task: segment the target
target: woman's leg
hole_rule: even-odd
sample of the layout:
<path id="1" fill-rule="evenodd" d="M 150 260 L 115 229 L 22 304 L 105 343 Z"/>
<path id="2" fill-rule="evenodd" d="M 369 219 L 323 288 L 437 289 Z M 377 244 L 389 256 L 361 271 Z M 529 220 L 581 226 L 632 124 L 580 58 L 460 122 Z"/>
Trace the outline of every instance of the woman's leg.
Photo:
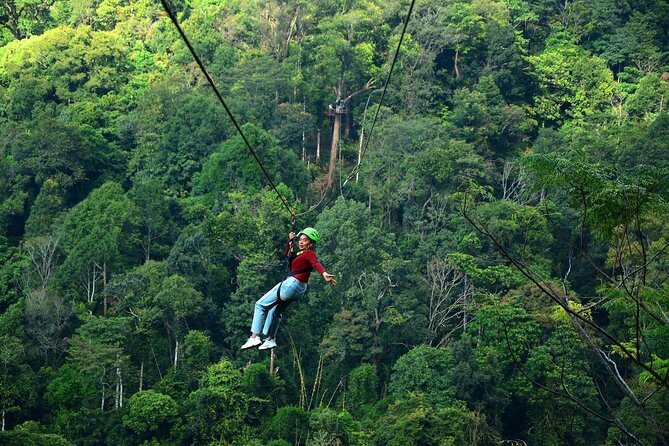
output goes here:
<path id="1" fill-rule="evenodd" d="M 257 335 L 261 333 L 261 329 L 264 321 L 267 326 L 267 320 L 271 318 L 270 314 L 273 315 L 274 310 L 277 299 L 277 290 L 281 283 L 278 283 L 269 291 L 255 303 L 254 314 L 251 329 L 253 335 Z M 263 330 L 263 334 L 267 334 Z"/>
<path id="2" fill-rule="evenodd" d="M 271 307 L 267 313 L 262 330 L 262 332 L 263 336 L 267 337 L 268 333 L 270 333 L 270 329 L 273 323 L 275 323 L 276 318 L 275 313 L 276 315 L 276 310 L 277 306 L 276 304 Z M 276 303 L 276 298 L 275 301 Z"/>
<path id="3" fill-rule="evenodd" d="M 293 302 L 301 298 L 306 291 L 307 285 L 292 277 L 288 277 L 281 285 L 280 294 L 280 301 L 271 310 L 272 317 L 268 317 L 263 328 L 263 332 L 265 335 L 269 334 L 269 339 L 273 339 L 276 335 L 283 311 Z"/>

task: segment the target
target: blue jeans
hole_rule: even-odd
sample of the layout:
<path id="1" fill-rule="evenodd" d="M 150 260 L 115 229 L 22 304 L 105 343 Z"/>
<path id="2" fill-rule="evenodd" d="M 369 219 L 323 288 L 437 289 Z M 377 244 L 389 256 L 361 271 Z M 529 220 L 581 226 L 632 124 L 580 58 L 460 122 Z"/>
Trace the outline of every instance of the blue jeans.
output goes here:
<path id="1" fill-rule="evenodd" d="M 262 336 L 267 336 L 270 332 L 270 328 L 275 318 L 275 314 L 277 305 L 277 291 L 280 286 L 280 299 L 284 302 L 292 302 L 302 297 L 307 290 L 307 284 L 303 283 L 291 276 L 276 285 L 255 303 L 254 313 L 251 331 L 256 334 L 260 334 L 262 326 Z"/>

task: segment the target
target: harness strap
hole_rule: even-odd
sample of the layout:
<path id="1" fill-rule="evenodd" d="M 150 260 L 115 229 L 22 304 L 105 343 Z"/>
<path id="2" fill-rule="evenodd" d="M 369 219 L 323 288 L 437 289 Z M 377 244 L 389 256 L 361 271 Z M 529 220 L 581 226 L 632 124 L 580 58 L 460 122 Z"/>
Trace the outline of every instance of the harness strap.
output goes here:
<path id="1" fill-rule="evenodd" d="M 281 301 L 280 296 L 281 285 L 286 278 L 305 273 L 313 271 L 313 268 L 309 268 L 307 269 L 303 269 L 295 271 L 288 272 L 284 278 L 280 283 L 278 288 L 277 289 L 277 303 Z"/>
<path id="2" fill-rule="evenodd" d="M 294 259 L 306 251 L 307 250 L 296 251 L 298 252 L 292 251 L 285 258 L 285 274 L 277 289 L 276 301 L 268 307 L 271 308 L 276 306 L 275 315 L 275 322 L 271 325 L 275 326 L 273 331 L 270 327 L 270 332 L 274 333 L 271 335 L 275 337 L 282 317 L 282 314 L 291 302 L 282 301 L 280 296 L 281 286 L 286 278 L 313 271 L 313 267 L 306 268 L 295 271 L 290 271 L 290 267 Z"/>
<path id="3" fill-rule="evenodd" d="M 293 276 L 313 271 L 313 268 L 311 267 L 309 268 L 307 268 L 295 271 L 292 271 L 287 274 L 288 277 Z"/>

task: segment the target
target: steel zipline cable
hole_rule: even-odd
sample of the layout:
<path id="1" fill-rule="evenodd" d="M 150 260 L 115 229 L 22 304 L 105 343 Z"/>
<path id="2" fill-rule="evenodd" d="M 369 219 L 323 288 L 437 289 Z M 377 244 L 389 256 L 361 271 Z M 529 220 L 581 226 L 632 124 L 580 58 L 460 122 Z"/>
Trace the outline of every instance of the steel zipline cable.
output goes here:
<path id="1" fill-rule="evenodd" d="M 405 20 L 400 38 L 392 60 L 390 69 L 383 89 L 381 97 L 374 116 L 367 140 L 366 139 L 365 145 L 361 153 L 361 159 L 363 158 L 366 152 L 382 105 L 385 97 L 386 93 L 393 71 L 395 65 L 399 55 L 400 50 L 414 6 L 416 0 L 412 0 Z M 359 163 L 354 170 L 359 170 Z"/>
<path id="2" fill-rule="evenodd" d="M 382 92 L 382 94 L 377 107 L 375 113 L 365 145 L 361 151 L 358 163 L 349 174 L 344 182 L 340 186 L 338 191 L 331 196 L 324 206 L 327 207 L 341 192 L 348 182 L 348 181 L 352 179 L 359 170 L 363 159 L 368 149 L 369 143 L 383 103 L 386 93 L 401 47 L 416 0 L 412 0 L 408 11 L 398 43 L 391 64 Z M 300 215 L 304 214 L 319 207 L 322 200 L 321 201 Z"/>
<path id="3" fill-rule="evenodd" d="M 296 219 L 296 214 L 293 212 L 285 199 L 278 190 L 277 187 L 246 137 L 231 111 L 227 105 L 209 73 L 181 27 L 178 20 L 170 8 L 166 0 L 161 0 L 161 3 L 166 13 L 178 31 L 182 39 L 188 48 L 193 58 L 197 64 L 216 95 L 231 121 L 262 171 L 267 180 L 278 196 L 283 204 L 290 214 L 293 221 Z"/>
<path id="4" fill-rule="evenodd" d="M 297 219 L 297 214 L 293 212 L 283 196 L 281 195 L 266 169 L 248 141 L 246 137 L 223 98 L 206 68 L 181 27 L 178 20 L 170 8 L 168 4 L 167 0 L 160 0 L 165 11 L 176 28 L 198 66 L 204 75 L 240 136 L 258 164 L 267 180 L 272 187 L 291 216 L 293 222 Z M 377 106 L 370 130 L 358 163 L 353 169 L 337 192 L 335 192 L 325 206 L 327 206 L 340 194 L 342 189 L 360 168 L 362 159 L 367 151 L 371 137 L 381 109 L 401 47 L 416 0 L 412 0 L 403 27 L 397 47 L 395 51 L 378 106 Z M 307 211 L 301 214 L 302 215 L 320 206 L 320 202 Z"/>

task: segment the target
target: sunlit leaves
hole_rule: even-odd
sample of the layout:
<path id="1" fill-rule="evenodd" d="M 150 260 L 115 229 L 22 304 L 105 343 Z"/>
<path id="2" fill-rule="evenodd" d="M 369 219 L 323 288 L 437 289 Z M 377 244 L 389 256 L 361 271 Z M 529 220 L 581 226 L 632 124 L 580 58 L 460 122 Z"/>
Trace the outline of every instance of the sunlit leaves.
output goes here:
<path id="1" fill-rule="evenodd" d="M 161 435 L 161 430 L 163 436 L 169 432 L 169 426 L 177 415 L 178 405 L 170 396 L 162 394 L 152 390 L 148 390 L 133 395 L 128 402 L 129 409 L 127 414 L 123 419 L 123 424 L 134 432 L 143 436 Z"/>
<path id="2" fill-rule="evenodd" d="M 535 109 L 538 117 L 545 122 L 560 122 L 565 116 L 578 120 L 603 110 L 617 94 L 617 88 L 612 74 L 602 59 L 591 55 L 571 41 L 570 37 L 562 33 L 556 33 L 547 40 L 546 50 L 540 54 L 528 57 L 533 69 L 533 74 L 539 83 L 541 90 L 541 95 L 535 97 L 536 104 Z"/>

